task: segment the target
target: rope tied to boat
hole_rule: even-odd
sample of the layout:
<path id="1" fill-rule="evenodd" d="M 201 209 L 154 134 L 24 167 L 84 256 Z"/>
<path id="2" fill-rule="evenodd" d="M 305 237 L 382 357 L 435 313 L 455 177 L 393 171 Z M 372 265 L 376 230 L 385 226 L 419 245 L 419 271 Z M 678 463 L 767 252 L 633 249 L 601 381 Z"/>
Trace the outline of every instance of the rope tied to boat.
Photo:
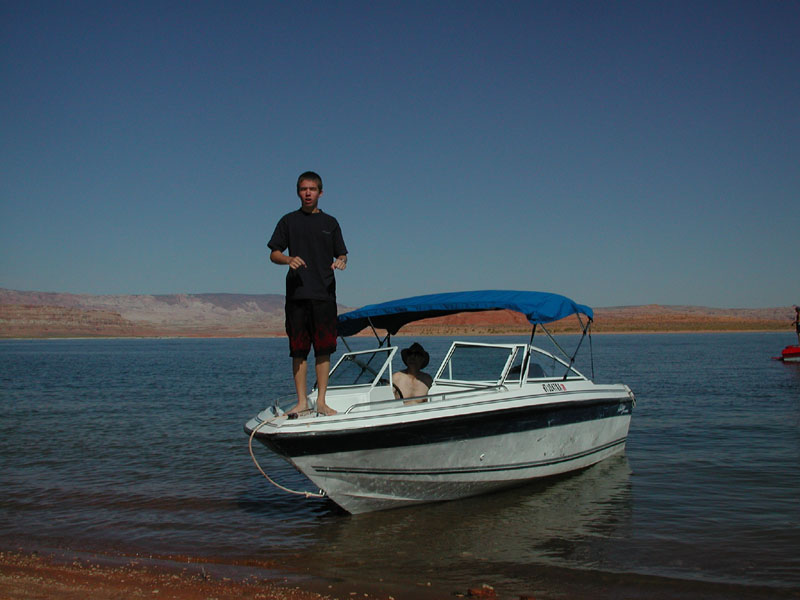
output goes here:
<path id="1" fill-rule="evenodd" d="M 291 494 L 303 496 L 306 498 L 323 498 L 327 496 L 321 489 L 319 493 L 293 490 L 278 483 L 268 476 L 259 463 L 255 456 L 252 443 L 256 433 L 262 427 L 280 417 L 276 416 L 271 419 L 264 420 L 251 431 L 248 444 L 250 455 L 259 472 L 274 486 L 286 492 Z"/>

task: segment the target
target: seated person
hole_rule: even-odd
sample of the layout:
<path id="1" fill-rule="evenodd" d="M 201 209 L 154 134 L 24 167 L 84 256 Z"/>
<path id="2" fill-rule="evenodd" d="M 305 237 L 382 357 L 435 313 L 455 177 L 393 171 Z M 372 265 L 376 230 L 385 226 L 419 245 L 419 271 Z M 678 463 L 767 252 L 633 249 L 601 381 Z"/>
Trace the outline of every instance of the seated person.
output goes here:
<path id="1" fill-rule="evenodd" d="M 427 365 L 429 361 L 429 355 L 420 344 L 415 342 L 408 348 L 401 351 L 401 357 L 407 368 L 401 371 L 394 372 L 392 376 L 394 388 L 395 398 L 401 399 L 414 398 L 413 400 L 407 400 L 403 404 L 414 404 L 426 401 L 425 395 L 433 384 L 432 376 L 422 371 Z"/>

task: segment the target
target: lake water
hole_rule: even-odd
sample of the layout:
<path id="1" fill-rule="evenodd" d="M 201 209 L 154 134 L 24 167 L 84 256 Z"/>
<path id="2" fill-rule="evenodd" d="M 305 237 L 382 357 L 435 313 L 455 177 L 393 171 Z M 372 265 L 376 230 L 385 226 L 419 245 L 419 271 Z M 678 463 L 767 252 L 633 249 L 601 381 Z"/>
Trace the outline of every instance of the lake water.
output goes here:
<path id="1" fill-rule="evenodd" d="M 423 591 L 443 597 L 484 582 L 507 596 L 658 598 L 798 598 L 800 586 L 800 366 L 769 360 L 795 337 L 790 333 L 607 335 L 593 337 L 594 364 L 581 363 L 582 370 L 600 382 L 626 382 L 637 395 L 626 453 L 575 475 L 478 498 L 358 516 L 345 515 L 328 501 L 291 496 L 271 486 L 258 472 L 249 457 L 243 423 L 277 397 L 292 391 L 287 345 L 284 339 L 204 340 L 80 340 L 0 341 L 0 548 L 53 549 L 172 556 L 208 556 L 230 564 L 257 564 L 330 582 L 379 582 L 380 586 Z M 256 456 L 271 476 L 290 487 L 315 491 L 311 483 L 259 445 Z M 450 343 L 446 338 L 423 338 L 433 369 Z"/>

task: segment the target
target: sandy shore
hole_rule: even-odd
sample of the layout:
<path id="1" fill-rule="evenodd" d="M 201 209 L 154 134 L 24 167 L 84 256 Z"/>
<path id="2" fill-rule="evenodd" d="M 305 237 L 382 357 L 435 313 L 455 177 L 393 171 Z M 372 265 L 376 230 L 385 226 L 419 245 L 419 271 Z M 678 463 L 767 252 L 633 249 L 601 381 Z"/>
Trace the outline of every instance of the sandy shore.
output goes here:
<path id="1" fill-rule="evenodd" d="M 90 556 L 66 552 L 56 555 L 33 552 L 0 551 L 0 600 L 126 600 L 130 599 L 183 600 L 348 600 L 356 598 L 364 600 L 440 600 L 465 597 L 499 600 L 490 588 L 479 586 L 459 592 L 443 593 L 424 588 L 385 590 L 380 582 L 353 584 L 306 579 L 299 583 L 277 575 L 273 577 L 263 575 L 270 570 L 262 565 L 230 565 L 186 559 L 161 560 L 124 557 Z"/>
<path id="2" fill-rule="evenodd" d="M 236 566 L 207 563 L 184 563 L 136 559 L 83 558 L 71 557 L 67 554 L 56 556 L 19 552 L 0 552 L 0 600 L 124 600 L 142 598 L 161 600 L 241 600 L 245 598 L 257 600 L 346 600 L 357 598 L 368 600 L 402 600 L 418 597 L 422 600 L 452 598 L 452 594 L 437 594 L 425 589 L 382 591 L 380 583 L 353 585 L 320 581 L 293 582 L 283 577 L 270 578 L 259 575 L 241 575 L 249 569 Z M 252 567 L 251 572 L 258 573 L 265 571 L 262 567 Z M 458 596 L 471 596 L 468 589 Z M 486 590 L 491 598 L 497 598 L 490 591 Z M 224 574 L 226 569 L 230 570 L 229 577 Z"/>
<path id="3" fill-rule="evenodd" d="M 422 584 L 390 589 L 382 582 L 333 582 L 309 578 L 292 581 L 282 576 L 264 576 L 269 569 L 261 565 L 236 565 L 175 558 L 168 560 L 96 556 L 90 558 L 67 552 L 51 555 L 32 552 L 0 551 L 0 600 L 279 600 L 453 600 L 459 598 L 470 600 L 532 600 L 536 599 L 585 600 L 621 597 L 654 600 L 750 600 L 799 599 L 800 590 L 787 588 L 772 588 L 630 576 L 626 578 L 608 573 L 590 572 L 572 582 L 575 574 L 553 569 L 555 576 L 563 575 L 562 585 L 548 591 L 541 590 L 542 580 L 537 585 L 541 588 L 533 594 L 503 594 L 484 584 L 465 586 L 463 590 L 435 590 Z"/>
<path id="4" fill-rule="evenodd" d="M 116 600 L 132 598 L 151 598 L 161 600 L 207 600 L 211 598 L 221 600 L 249 598 L 265 600 L 318 600 L 327 597 L 318 593 L 297 588 L 285 583 L 252 577 L 243 581 L 212 574 L 201 565 L 182 568 L 147 564 L 132 558 L 122 565 L 104 564 L 98 561 L 82 559 L 55 558 L 48 556 L 3 551 L 0 555 L 0 600 L 82 600 L 88 598 L 95 600 Z"/>

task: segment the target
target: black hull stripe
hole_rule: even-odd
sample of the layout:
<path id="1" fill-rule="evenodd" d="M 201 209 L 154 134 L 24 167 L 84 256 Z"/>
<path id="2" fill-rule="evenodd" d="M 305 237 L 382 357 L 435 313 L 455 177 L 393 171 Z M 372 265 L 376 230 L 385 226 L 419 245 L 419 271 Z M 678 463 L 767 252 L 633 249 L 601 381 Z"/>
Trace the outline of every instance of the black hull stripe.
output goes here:
<path id="1" fill-rule="evenodd" d="M 295 457 L 443 443 L 524 432 L 621 416 L 629 416 L 632 411 L 632 399 L 609 399 L 528 406 L 499 410 L 481 414 L 472 413 L 428 420 L 361 428 L 354 430 L 292 434 L 286 433 L 257 433 L 256 438 L 281 456 Z"/>
<path id="2" fill-rule="evenodd" d="M 419 476 L 442 475 L 449 475 L 512 471 L 533 468 L 540 468 L 573 461 L 602 452 L 626 443 L 626 438 L 620 438 L 609 443 L 581 452 L 570 455 L 552 459 L 502 465 L 497 465 L 482 467 L 466 467 L 447 469 L 427 469 L 423 470 L 407 469 L 380 469 L 360 468 L 313 466 L 314 470 L 320 473 L 366 475 Z"/>

